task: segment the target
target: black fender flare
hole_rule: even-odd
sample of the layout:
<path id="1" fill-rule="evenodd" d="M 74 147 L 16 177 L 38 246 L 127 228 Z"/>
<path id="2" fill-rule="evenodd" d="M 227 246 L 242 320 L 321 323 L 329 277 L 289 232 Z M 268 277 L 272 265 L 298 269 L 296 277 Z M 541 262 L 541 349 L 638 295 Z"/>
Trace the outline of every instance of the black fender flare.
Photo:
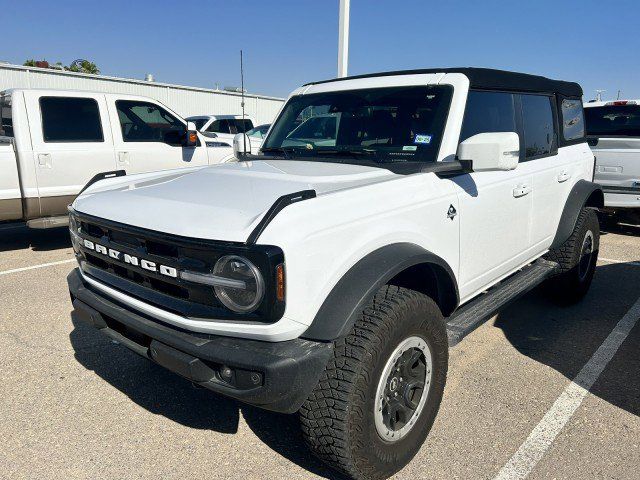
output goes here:
<path id="1" fill-rule="evenodd" d="M 331 341 L 347 334 L 355 323 L 357 317 L 378 290 L 399 274 L 414 266 L 426 266 L 435 275 L 437 298 L 434 299 L 446 317 L 451 314 L 459 304 L 459 296 L 455 275 L 447 262 L 440 257 L 415 244 L 409 243 L 397 243 L 382 247 L 370 253 L 361 259 L 343 275 L 325 299 L 309 328 L 300 337 L 320 341 Z"/>
<path id="2" fill-rule="evenodd" d="M 552 249 L 560 246 L 570 237 L 575 227 L 581 209 L 585 207 L 602 208 L 604 205 L 604 197 L 601 185 L 585 180 L 579 180 L 573 187 L 568 197 L 563 210 L 555 237 L 550 247 Z"/>

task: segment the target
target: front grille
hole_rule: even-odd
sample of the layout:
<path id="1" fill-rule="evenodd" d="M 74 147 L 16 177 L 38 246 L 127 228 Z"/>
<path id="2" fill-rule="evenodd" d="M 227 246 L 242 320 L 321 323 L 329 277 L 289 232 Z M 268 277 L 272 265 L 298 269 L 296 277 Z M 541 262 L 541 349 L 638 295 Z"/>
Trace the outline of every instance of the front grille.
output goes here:
<path id="1" fill-rule="evenodd" d="M 86 239 L 95 244 L 175 269 L 179 272 L 186 270 L 198 273 L 210 273 L 218 259 L 223 255 L 240 254 L 250 259 L 263 273 L 267 287 L 271 286 L 270 277 L 275 265 L 282 262 L 282 251 L 276 247 L 248 246 L 243 244 L 186 238 L 115 223 L 77 213 L 80 240 L 77 253 L 83 272 L 97 280 L 133 297 L 171 312 L 188 317 L 204 319 L 238 319 L 271 323 L 281 317 L 284 308 L 267 289 L 263 303 L 252 314 L 238 314 L 225 308 L 217 298 L 211 286 L 185 281 L 179 275 L 175 278 L 141 268 L 86 248 L 82 243 Z"/>

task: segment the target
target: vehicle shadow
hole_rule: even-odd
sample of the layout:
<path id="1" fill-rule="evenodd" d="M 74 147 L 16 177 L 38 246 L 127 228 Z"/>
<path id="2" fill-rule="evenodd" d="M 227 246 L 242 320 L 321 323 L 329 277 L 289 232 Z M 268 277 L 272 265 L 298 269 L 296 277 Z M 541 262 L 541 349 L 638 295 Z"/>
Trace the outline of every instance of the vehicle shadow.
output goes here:
<path id="1" fill-rule="evenodd" d="M 505 310 L 497 317 L 494 326 L 502 329 L 507 340 L 521 353 L 556 370 L 572 381 L 624 315 L 640 296 L 640 266 L 623 263 L 599 266 L 589 293 L 581 302 L 571 306 L 559 306 L 550 300 L 542 289 L 537 289 Z M 640 416 L 640 341 L 640 325 L 636 325 L 590 390 L 591 393 L 610 403 L 635 415 Z"/>
<path id="2" fill-rule="evenodd" d="M 296 415 L 287 415 L 270 412 L 246 405 L 194 385 L 187 380 L 135 354 L 79 320 L 72 314 L 71 318 L 74 328 L 69 337 L 78 362 L 126 395 L 137 404 L 152 413 L 163 416 L 186 427 L 213 431 L 225 434 L 237 434 L 241 416 L 258 438 L 274 451 L 292 462 L 317 475 L 328 479 L 337 480 L 344 478 L 331 470 L 313 456 L 305 446 Z"/>
<path id="3" fill-rule="evenodd" d="M 0 227 L 0 252 L 26 249 L 30 249 L 34 251 L 48 251 L 71 247 L 69 232 L 66 227 L 60 227 L 40 230 L 36 229 L 30 229 L 23 225 L 9 226 L 4 225 Z"/>
<path id="4" fill-rule="evenodd" d="M 614 233 L 619 235 L 632 236 L 640 236 L 640 225 L 636 225 L 623 223 L 611 224 L 604 224 L 601 221 L 601 229 L 603 234 Z"/>

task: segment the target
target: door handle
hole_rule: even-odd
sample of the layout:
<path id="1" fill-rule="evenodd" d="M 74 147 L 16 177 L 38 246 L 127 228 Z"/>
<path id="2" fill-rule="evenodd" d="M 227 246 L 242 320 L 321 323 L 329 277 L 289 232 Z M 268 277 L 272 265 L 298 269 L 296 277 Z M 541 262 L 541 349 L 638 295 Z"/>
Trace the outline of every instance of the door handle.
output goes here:
<path id="1" fill-rule="evenodd" d="M 130 164 L 129 159 L 129 152 L 118 152 L 118 163 L 121 165 L 128 165 Z"/>
<path id="2" fill-rule="evenodd" d="M 525 184 L 520 184 L 513 189 L 513 195 L 516 199 L 517 198 L 524 196 L 528 194 L 532 191 L 531 187 Z"/>
<path id="3" fill-rule="evenodd" d="M 37 155 L 38 162 L 38 166 L 41 168 L 51 168 L 52 164 L 51 163 L 51 154 L 47 153 L 41 153 Z"/>
<path id="4" fill-rule="evenodd" d="M 557 181 L 560 183 L 567 181 L 571 176 L 567 171 L 562 171 L 561 173 L 557 175 Z"/>

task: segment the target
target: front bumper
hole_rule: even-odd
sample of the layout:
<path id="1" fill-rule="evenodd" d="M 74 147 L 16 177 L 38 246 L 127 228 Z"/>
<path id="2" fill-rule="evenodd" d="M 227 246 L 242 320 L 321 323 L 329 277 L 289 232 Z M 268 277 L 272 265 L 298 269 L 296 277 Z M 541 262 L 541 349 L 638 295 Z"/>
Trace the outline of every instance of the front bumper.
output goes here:
<path id="1" fill-rule="evenodd" d="M 76 318 L 96 328 L 133 351 L 198 384 L 220 394 L 269 410 L 290 413 L 296 412 L 313 389 L 332 353 L 333 344 L 299 339 L 280 342 L 268 342 L 230 337 L 191 333 L 160 323 L 117 303 L 84 282 L 78 270 L 74 269 L 67 278 Z"/>

